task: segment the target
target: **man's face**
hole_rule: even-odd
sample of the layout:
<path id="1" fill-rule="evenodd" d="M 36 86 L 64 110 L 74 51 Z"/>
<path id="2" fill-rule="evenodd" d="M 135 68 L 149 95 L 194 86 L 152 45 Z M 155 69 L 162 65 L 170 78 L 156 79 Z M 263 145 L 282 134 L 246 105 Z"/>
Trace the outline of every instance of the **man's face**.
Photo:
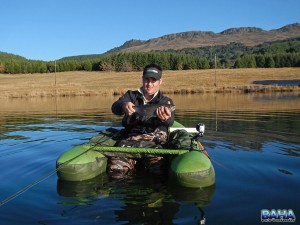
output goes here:
<path id="1" fill-rule="evenodd" d="M 162 80 L 162 79 L 157 80 L 153 78 L 149 77 L 151 78 L 143 78 L 143 87 L 145 92 L 145 96 L 147 95 L 151 96 L 155 94 L 159 89 L 160 84 L 161 86 Z"/>

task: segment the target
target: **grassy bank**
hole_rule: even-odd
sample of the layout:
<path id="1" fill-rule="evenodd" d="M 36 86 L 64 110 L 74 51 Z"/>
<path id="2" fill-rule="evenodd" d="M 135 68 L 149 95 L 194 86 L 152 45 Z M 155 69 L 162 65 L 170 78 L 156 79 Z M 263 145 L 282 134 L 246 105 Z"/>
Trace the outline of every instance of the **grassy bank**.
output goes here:
<path id="1" fill-rule="evenodd" d="M 40 97 L 63 96 L 85 96 L 108 95 L 121 95 L 129 89 L 135 89 L 141 85 L 141 72 L 61 72 L 63 73 L 39 74 L 0 75 L 0 86 L 2 93 L 1 98 L 20 97 Z M 230 69 L 208 70 L 172 71 L 164 71 L 162 90 L 166 93 L 170 94 L 201 93 L 227 93 L 268 92 L 287 92 L 300 92 L 300 86 L 288 86 L 268 85 L 254 84 L 253 81 L 276 80 L 300 80 L 300 68 L 273 68 L 271 69 Z"/>

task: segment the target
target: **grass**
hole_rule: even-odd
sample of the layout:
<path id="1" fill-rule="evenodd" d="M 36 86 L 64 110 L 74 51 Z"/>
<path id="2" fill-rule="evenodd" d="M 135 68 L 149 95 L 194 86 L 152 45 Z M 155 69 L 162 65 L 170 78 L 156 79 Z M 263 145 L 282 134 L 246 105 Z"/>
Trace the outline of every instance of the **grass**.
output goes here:
<path id="1" fill-rule="evenodd" d="M 0 86 L 2 93 L 1 98 L 32 97 L 76 96 L 119 95 L 123 94 L 129 89 L 136 89 L 141 86 L 141 72 L 61 72 L 63 73 L 39 74 L 22 74 L 12 75 L 0 74 Z M 300 68 L 271 68 L 269 69 L 233 69 L 203 70 L 173 71 L 163 71 L 163 84 L 161 89 L 164 93 L 171 94 L 218 93 L 237 93 L 260 92 L 299 92 L 300 86 L 278 86 L 253 84 L 254 81 L 261 80 L 291 80 L 300 79 Z"/>

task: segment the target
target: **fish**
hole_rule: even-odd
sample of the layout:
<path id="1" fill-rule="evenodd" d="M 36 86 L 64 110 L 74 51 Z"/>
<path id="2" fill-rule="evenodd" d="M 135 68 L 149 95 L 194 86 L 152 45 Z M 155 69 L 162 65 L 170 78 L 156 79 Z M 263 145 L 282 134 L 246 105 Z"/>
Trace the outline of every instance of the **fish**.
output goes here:
<path id="1" fill-rule="evenodd" d="M 152 118 L 150 117 L 155 117 L 157 116 L 156 112 L 157 108 L 161 107 L 162 106 L 167 107 L 172 113 L 175 109 L 175 105 L 166 103 L 162 104 L 152 104 L 148 105 L 134 106 L 135 110 L 135 113 L 140 116 L 147 117 Z"/>
<path id="2" fill-rule="evenodd" d="M 157 117 L 157 113 L 156 112 L 157 108 L 161 107 L 162 106 L 167 107 L 170 111 L 171 112 L 175 111 L 175 105 L 174 105 L 169 102 L 166 103 L 151 104 L 138 106 L 134 106 L 135 112 L 133 115 L 128 117 L 127 122 L 128 124 L 132 124 L 138 121 L 142 121 L 143 122 L 151 118 Z"/>

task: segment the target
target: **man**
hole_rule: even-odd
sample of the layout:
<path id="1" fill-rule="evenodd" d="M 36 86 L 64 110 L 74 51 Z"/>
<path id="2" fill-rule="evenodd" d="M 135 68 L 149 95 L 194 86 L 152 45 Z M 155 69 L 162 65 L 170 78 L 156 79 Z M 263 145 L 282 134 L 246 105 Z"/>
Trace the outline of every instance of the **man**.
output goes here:
<path id="1" fill-rule="evenodd" d="M 142 79 L 142 87 L 134 91 L 129 90 L 112 105 L 112 112 L 117 115 L 124 115 L 122 124 L 125 128 L 126 140 L 133 141 L 140 141 L 138 140 L 149 141 L 158 144 L 162 144 L 167 141 L 168 133 L 168 129 L 174 122 L 175 111 L 170 110 L 169 106 L 173 105 L 173 100 L 163 95 L 159 88 L 163 81 L 162 78 L 162 68 L 155 64 L 150 64 L 144 68 Z M 118 157 L 113 157 L 109 160 L 108 167 L 108 172 L 119 172 L 126 173 L 134 168 L 137 161 L 133 159 L 129 159 Z M 137 107 L 144 105 L 160 105 L 155 111 L 155 116 L 145 119 L 141 119 L 136 116 Z M 162 157 L 156 157 L 154 158 L 147 158 L 145 164 L 149 171 L 156 173 L 155 169 L 150 169 L 153 168 L 161 167 L 162 161 Z"/>

